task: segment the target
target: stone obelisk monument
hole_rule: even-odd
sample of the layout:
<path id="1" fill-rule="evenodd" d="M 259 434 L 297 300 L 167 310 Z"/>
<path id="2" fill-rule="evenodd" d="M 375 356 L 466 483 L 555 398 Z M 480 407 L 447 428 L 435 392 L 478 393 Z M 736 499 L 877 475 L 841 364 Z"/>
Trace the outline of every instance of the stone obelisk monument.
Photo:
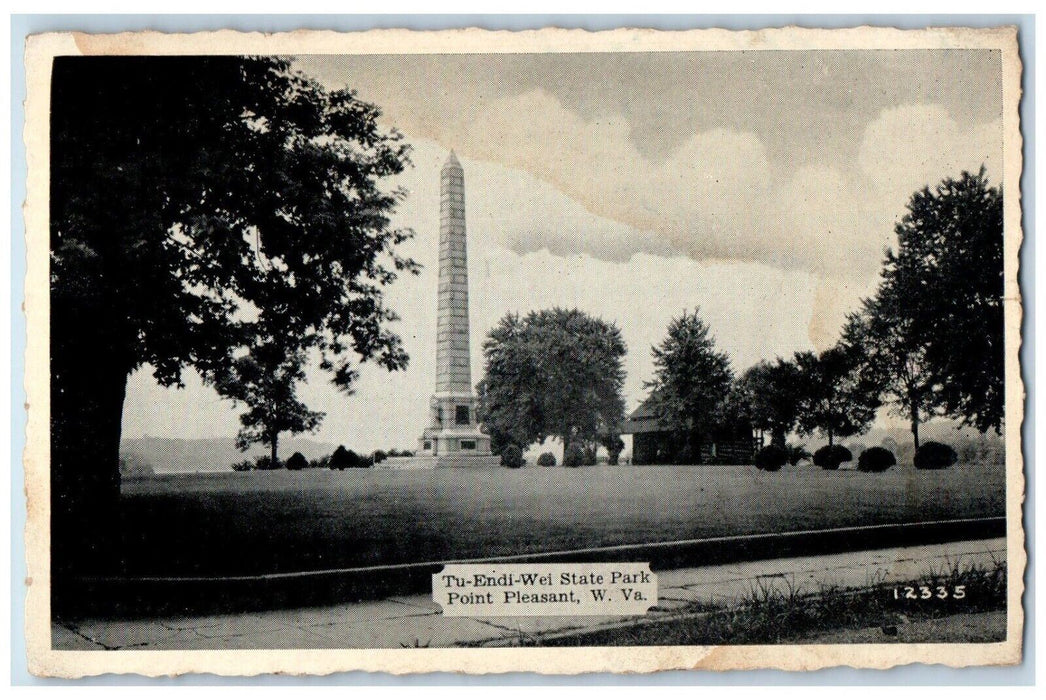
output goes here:
<path id="1" fill-rule="evenodd" d="M 489 436 L 480 431 L 476 414 L 476 401 L 471 382 L 467 252 L 463 169 L 452 151 L 441 171 L 441 186 L 439 260 L 436 387 L 430 402 L 429 425 L 419 440 L 417 455 L 410 465 L 416 468 L 435 467 L 498 466 L 501 460 L 491 453 Z"/>

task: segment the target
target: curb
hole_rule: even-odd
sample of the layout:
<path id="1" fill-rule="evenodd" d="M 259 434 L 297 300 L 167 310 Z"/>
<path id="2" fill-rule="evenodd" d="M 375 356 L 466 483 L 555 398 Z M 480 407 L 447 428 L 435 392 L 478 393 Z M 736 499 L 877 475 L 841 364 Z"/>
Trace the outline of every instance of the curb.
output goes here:
<path id="1" fill-rule="evenodd" d="M 245 576 L 131 577 L 77 577 L 52 587 L 52 606 L 58 615 L 72 618 L 90 615 L 139 617 L 145 615 L 179 613 L 238 612 L 355 602 L 428 591 L 432 575 L 450 563 L 529 563 L 639 561 L 648 562 L 654 571 L 756 560 L 1002 537 L 1007 533 L 1005 517 L 973 518 L 718 537 L 657 543 L 645 543 L 464 560 L 451 560 Z"/>

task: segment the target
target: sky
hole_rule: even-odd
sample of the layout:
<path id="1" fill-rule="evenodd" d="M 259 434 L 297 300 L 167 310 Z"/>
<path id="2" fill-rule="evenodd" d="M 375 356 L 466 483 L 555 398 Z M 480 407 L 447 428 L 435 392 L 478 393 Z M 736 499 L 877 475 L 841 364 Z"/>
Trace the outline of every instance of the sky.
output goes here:
<path id="1" fill-rule="evenodd" d="M 473 384 L 482 378 L 482 340 L 504 313 L 573 306 L 619 325 L 627 345 L 625 398 L 630 411 L 646 396 L 642 385 L 652 377 L 651 347 L 660 342 L 671 319 L 696 306 L 738 374 L 757 361 L 833 345 L 847 313 L 874 291 L 885 248 L 895 243 L 894 228 L 912 191 L 984 165 L 992 182 L 999 185 L 1002 170 L 1001 59 L 998 51 L 899 51 L 770 51 L 651 53 L 298 56 L 291 65 L 331 88 L 350 87 L 383 110 L 382 125 L 398 129 L 413 148 L 411 168 L 388 186 L 401 186 L 409 193 L 392 220 L 417 234 L 401 250 L 424 265 L 420 276 L 399 278 L 386 292 L 388 305 L 402 317 L 394 326 L 411 358 L 408 369 L 394 373 L 364 364 L 354 395 L 339 394 L 317 367 L 299 393 L 310 407 L 328 413 L 315 439 L 363 450 L 413 447 L 427 420 L 428 399 L 434 388 L 440 168 L 452 148 L 465 168 Z M 185 389 L 160 389 L 147 366 L 130 377 L 125 405 L 124 436 L 216 437 L 236 435 L 239 411 L 187 372 Z"/>

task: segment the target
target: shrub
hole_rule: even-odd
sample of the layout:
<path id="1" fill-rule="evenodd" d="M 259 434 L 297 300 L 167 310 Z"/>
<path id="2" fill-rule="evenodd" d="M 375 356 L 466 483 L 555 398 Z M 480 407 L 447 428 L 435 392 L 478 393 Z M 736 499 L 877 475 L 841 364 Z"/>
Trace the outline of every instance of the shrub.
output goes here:
<path id="1" fill-rule="evenodd" d="M 537 465 L 544 467 L 552 467 L 556 466 L 557 462 L 555 455 L 551 452 L 544 452 L 537 458 Z"/>
<path id="2" fill-rule="evenodd" d="M 255 465 L 251 460 L 245 460 L 240 462 L 234 463 L 232 466 L 233 471 L 240 472 L 245 472 L 253 470 Z"/>
<path id="3" fill-rule="evenodd" d="M 309 461 L 308 468 L 313 469 L 317 469 L 327 468 L 330 457 L 329 455 L 325 455 L 325 456 Z"/>
<path id="4" fill-rule="evenodd" d="M 586 457 L 584 449 L 579 445 L 575 443 L 571 443 L 564 452 L 563 463 L 564 467 L 577 467 L 583 465 Z"/>
<path id="5" fill-rule="evenodd" d="M 328 462 L 328 467 L 332 470 L 343 470 L 347 468 L 354 468 L 359 457 L 354 453 L 348 450 L 343 446 L 339 446 L 334 452 Z"/>
<path id="6" fill-rule="evenodd" d="M 785 449 L 775 445 L 769 445 L 759 450 L 755 456 L 755 466 L 761 470 L 772 471 L 779 471 L 788 460 L 788 454 Z"/>
<path id="7" fill-rule="evenodd" d="M 278 460 L 273 460 L 267 456 L 257 457 L 254 469 L 261 470 L 275 470 L 283 468 L 283 464 Z"/>
<path id="8" fill-rule="evenodd" d="M 351 450 L 347 450 L 347 457 L 346 462 L 347 468 L 367 468 L 372 466 L 372 460 L 369 456 L 365 457 L 357 453 L 350 449 Z"/>
<path id="9" fill-rule="evenodd" d="M 131 479 L 142 478 L 154 475 L 155 471 L 153 467 L 137 455 L 131 455 L 129 456 L 121 456 L 119 459 L 119 470 L 121 478 Z"/>
<path id="10" fill-rule="evenodd" d="M 957 462 L 957 455 L 954 449 L 947 445 L 938 442 L 930 441 L 920 446 L 916 452 L 914 458 L 914 464 L 917 469 L 943 469 L 951 466 Z"/>
<path id="11" fill-rule="evenodd" d="M 512 443 L 502 449 L 500 457 L 502 466 L 514 469 L 522 467 L 524 462 L 522 452 L 520 448 Z"/>
<path id="12" fill-rule="evenodd" d="M 583 449 L 583 457 L 582 462 L 583 466 L 595 466 L 598 462 L 596 449 L 591 447 L 587 447 Z"/>
<path id="13" fill-rule="evenodd" d="M 301 452 L 295 452 L 286 462 L 286 468 L 289 470 L 301 470 L 308 467 L 308 460 Z"/>
<path id="14" fill-rule="evenodd" d="M 825 445 L 816 451 L 813 456 L 813 464 L 827 470 L 834 470 L 838 469 L 841 463 L 852 461 L 853 457 L 849 449 L 840 445 Z"/>
<path id="15" fill-rule="evenodd" d="M 897 461 L 893 453 L 882 447 L 872 447 L 863 451 L 860 455 L 858 461 L 858 470 L 864 472 L 884 472 L 892 466 L 896 465 Z"/>
<path id="16" fill-rule="evenodd" d="M 789 465 L 794 466 L 798 465 L 801 461 L 811 458 L 811 455 L 804 444 L 787 444 L 785 448 L 787 455 L 787 460 Z"/>
<path id="17" fill-rule="evenodd" d="M 389 454 L 382 450 L 378 449 L 373 454 L 372 458 L 375 465 L 382 462 L 390 456 Z"/>

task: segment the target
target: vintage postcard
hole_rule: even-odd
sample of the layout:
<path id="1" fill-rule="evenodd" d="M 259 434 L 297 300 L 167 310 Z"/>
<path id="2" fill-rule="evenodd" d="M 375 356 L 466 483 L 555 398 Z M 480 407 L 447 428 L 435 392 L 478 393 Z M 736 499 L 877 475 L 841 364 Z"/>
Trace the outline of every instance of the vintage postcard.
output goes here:
<path id="1" fill-rule="evenodd" d="M 27 648 L 33 673 L 69 677 L 106 673 L 323 674 L 342 670 L 577 673 L 704 669 L 883 667 L 918 662 L 965 666 L 1021 662 L 1024 576 L 1021 343 L 1020 64 L 1015 27 L 984 29 L 846 29 L 533 31 L 55 34 L 30 37 L 26 48 L 28 180 L 27 223 Z"/>

